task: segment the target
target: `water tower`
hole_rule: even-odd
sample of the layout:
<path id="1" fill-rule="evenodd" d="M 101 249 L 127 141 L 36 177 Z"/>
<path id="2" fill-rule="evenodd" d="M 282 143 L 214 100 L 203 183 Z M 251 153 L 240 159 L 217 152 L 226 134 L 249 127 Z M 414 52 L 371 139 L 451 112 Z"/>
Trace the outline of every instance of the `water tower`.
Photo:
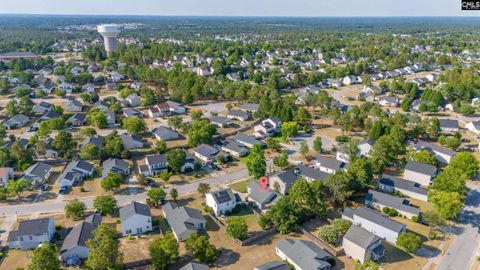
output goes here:
<path id="1" fill-rule="evenodd" d="M 105 49 L 107 53 L 109 53 L 117 48 L 118 44 L 117 37 L 119 35 L 120 31 L 120 26 L 112 24 L 105 24 L 101 25 L 98 25 L 97 29 L 99 33 L 103 36 L 104 40 Z"/>

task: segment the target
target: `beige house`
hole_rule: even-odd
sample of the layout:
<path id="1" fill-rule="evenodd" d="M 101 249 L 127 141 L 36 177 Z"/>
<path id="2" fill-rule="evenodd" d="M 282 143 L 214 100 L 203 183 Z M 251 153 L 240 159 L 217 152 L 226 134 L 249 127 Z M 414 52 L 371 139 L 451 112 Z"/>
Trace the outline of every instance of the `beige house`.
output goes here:
<path id="1" fill-rule="evenodd" d="M 376 235 L 356 225 L 352 225 L 343 238 L 343 242 L 342 246 L 347 256 L 357 260 L 363 264 L 366 260 L 371 259 L 375 261 L 379 259 L 384 255 L 385 249 L 381 242 L 383 240 Z"/>

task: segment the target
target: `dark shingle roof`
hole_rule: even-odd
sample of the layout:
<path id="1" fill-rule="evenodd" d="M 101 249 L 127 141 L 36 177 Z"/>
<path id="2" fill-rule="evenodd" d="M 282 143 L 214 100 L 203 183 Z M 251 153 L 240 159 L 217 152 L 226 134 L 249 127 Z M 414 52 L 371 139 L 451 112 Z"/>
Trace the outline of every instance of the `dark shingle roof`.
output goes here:
<path id="1" fill-rule="evenodd" d="M 380 192 L 373 190 L 369 190 L 367 196 L 365 200 L 380 204 L 387 207 L 392 208 L 410 213 L 418 216 L 420 213 L 420 209 L 409 205 L 409 201 L 403 198 L 394 196 L 386 193 Z"/>
<path id="2" fill-rule="evenodd" d="M 274 261 L 262 265 L 256 266 L 254 270 L 290 270 L 290 268 L 287 263 L 279 261 Z"/>
<path id="3" fill-rule="evenodd" d="M 251 136 L 241 133 L 237 133 L 234 137 L 234 139 L 240 143 L 244 144 L 253 145 L 258 144 L 262 146 L 266 146 L 266 143 L 255 138 L 256 137 Z"/>
<path id="4" fill-rule="evenodd" d="M 369 221 L 386 228 L 395 232 L 400 233 L 406 226 L 401 223 L 391 219 L 386 215 L 379 212 L 363 206 L 360 206 L 350 211 L 350 210 L 345 209 L 349 215 L 354 216 L 358 216 Z M 345 210 L 343 215 L 346 215 Z"/>
<path id="5" fill-rule="evenodd" d="M 217 204 L 220 204 L 231 201 L 235 201 L 236 199 L 235 195 L 234 194 L 231 189 L 223 189 L 217 191 L 211 192 L 212 195 Z"/>
<path id="6" fill-rule="evenodd" d="M 335 170 L 339 170 L 343 166 L 343 162 L 333 158 L 322 156 L 317 156 L 317 162 L 321 164 L 322 167 L 325 167 L 329 169 Z"/>
<path id="7" fill-rule="evenodd" d="M 137 202 L 133 202 L 121 208 L 120 207 L 119 213 L 120 215 L 120 219 L 123 220 L 127 219 L 137 214 L 140 215 L 151 217 L 151 213 L 150 209 L 147 205 Z"/>
<path id="8" fill-rule="evenodd" d="M 208 270 L 210 269 L 208 265 L 206 265 L 194 262 L 191 262 L 179 269 L 180 270 Z"/>
<path id="9" fill-rule="evenodd" d="M 372 245 L 373 244 L 379 241 L 381 241 L 381 238 L 374 234 L 356 225 L 352 225 L 347 232 L 344 237 L 344 239 L 346 239 L 365 249 Z"/>
<path id="10" fill-rule="evenodd" d="M 298 164 L 295 168 L 294 170 L 296 174 L 301 176 L 311 178 L 317 180 L 323 180 L 330 176 L 330 174 L 326 173 L 311 167 L 303 165 L 304 164 Z"/>
<path id="11" fill-rule="evenodd" d="M 33 235 L 39 235 L 47 233 L 49 228 L 49 225 L 51 218 L 39 218 L 41 219 L 36 219 L 30 220 L 20 221 L 19 226 L 17 231 L 17 235 L 18 237 L 22 236 Z"/>
<path id="12" fill-rule="evenodd" d="M 193 226 L 189 225 L 192 224 L 193 220 L 205 222 L 205 218 L 202 215 L 200 211 L 196 209 L 183 206 L 179 208 L 174 202 L 168 202 L 162 206 L 166 218 L 170 226 L 176 235 L 181 235 L 188 232 L 192 233 L 197 231 Z"/>
<path id="13" fill-rule="evenodd" d="M 63 243 L 61 248 L 60 253 L 62 253 L 71 249 L 77 246 L 81 246 L 86 247 L 86 243 L 89 239 L 93 238 L 93 231 L 98 227 L 88 222 L 81 222 L 74 227 L 66 237 Z"/>
<path id="14" fill-rule="evenodd" d="M 459 127 L 459 125 L 458 120 L 450 119 L 439 119 L 441 129 L 442 128 L 454 128 L 458 129 Z"/>
<path id="15" fill-rule="evenodd" d="M 405 170 L 413 171 L 419 173 L 426 175 L 432 176 L 436 173 L 437 169 L 435 166 L 428 164 L 418 162 L 411 160 L 409 160 L 406 165 L 405 168 Z"/>
<path id="16" fill-rule="evenodd" d="M 323 269 L 331 265 L 325 260 L 332 257 L 328 253 L 316 245 L 309 241 L 301 240 L 294 240 L 286 238 L 278 243 L 276 247 L 280 250 L 291 260 L 302 269 L 307 269 L 312 270 L 319 269 Z"/>
<path id="17" fill-rule="evenodd" d="M 157 154 L 159 155 L 155 155 L 147 156 L 145 157 L 147 162 L 151 165 L 156 164 L 163 164 L 167 163 L 166 155 L 162 154 Z"/>
<path id="18" fill-rule="evenodd" d="M 383 174 L 380 179 L 379 183 L 384 185 L 389 186 L 396 188 L 410 191 L 418 194 L 427 195 L 428 193 L 428 189 L 422 188 L 418 183 L 399 178 L 395 177 L 385 174 Z"/>
<path id="19" fill-rule="evenodd" d="M 215 148 L 209 145 L 204 144 L 200 144 L 194 151 L 203 156 L 208 156 L 206 157 L 217 154 L 219 151 Z"/>
<path id="20" fill-rule="evenodd" d="M 50 170 L 51 172 L 52 167 L 51 165 L 41 162 L 39 162 L 31 166 L 25 171 L 25 175 L 31 175 L 44 179 L 46 175 Z"/>

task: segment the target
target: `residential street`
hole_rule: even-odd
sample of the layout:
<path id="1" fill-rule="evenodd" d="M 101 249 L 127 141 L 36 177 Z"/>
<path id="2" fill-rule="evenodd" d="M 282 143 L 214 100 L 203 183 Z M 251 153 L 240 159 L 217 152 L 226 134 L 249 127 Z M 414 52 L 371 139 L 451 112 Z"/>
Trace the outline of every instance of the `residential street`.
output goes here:
<path id="1" fill-rule="evenodd" d="M 459 233 L 455 238 L 445 255 L 441 260 L 436 269 L 439 270 L 452 270 L 463 269 L 467 270 L 471 269 L 473 263 L 477 256 L 479 256 L 480 239 L 479 235 L 480 217 L 480 184 L 476 183 L 474 184 L 468 184 L 469 191 L 465 203 L 466 207 L 461 212 L 458 220 L 459 226 Z"/>

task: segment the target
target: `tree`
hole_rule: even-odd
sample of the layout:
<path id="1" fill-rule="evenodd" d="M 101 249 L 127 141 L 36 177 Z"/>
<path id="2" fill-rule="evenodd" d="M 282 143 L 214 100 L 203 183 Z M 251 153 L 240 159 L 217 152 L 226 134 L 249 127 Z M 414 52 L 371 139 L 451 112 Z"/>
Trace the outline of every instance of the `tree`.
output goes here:
<path id="1" fill-rule="evenodd" d="M 339 236 L 335 228 L 331 225 L 324 225 L 326 226 L 322 226 L 319 231 L 319 238 L 325 242 L 331 245 L 336 246 L 338 245 L 339 237 Z"/>
<path id="2" fill-rule="evenodd" d="M 174 201 L 176 201 L 179 195 L 177 190 L 176 188 L 172 188 L 170 191 L 170 193 L 169 193 L 171 197 Z"/>
<path id="3" fill-rule="evenodd" d="M 340 234 L 344 235 L 349 229 L 352 225 L 352 221 L 345 219 L 334 219 L 332 223 L 332 225 L 337 233 Z"/>
<path id="4" fill-rule="evenodd" d="M 165 153 L 167 149 L 167 145 L 165 141 L 161 140 L 159 140 L 155 142 L 155 151 L 156 151 L 161 154 Z"/>
<path id="5" fill-rule="evenodd" d="M 215 127 L 209 120 L 204 119 L 197 121 L 193 121 L 191 128 L 189 129 L 187 133 L 188 143 L 190 147 L 194 147 L 199 145 L 203 143 L 209 143 L 213 136 L 217 131 Z"/>
<path id="6" fill-rule="evenodd" d="M 282 152 L 279 156 L 275 156 L 273 159 L 273 161 L 274 165 L 282 169 L 285 169 L 289 165 L 287 152 L 284 150 L 282 150 Z"/>
<path id="7" fill-rule="evenodd" d="M 124 181 L 122 176 L 116 173 L 112 172 L 111 172 L 105 177 L 106 178 L 102 180 L 101 185 L 104 190 L 109 191 L 116 190 L 120 187 L 123 182 Z"/>
<path id="8" fill-rule="evenodd" d="M 234 238 L 241 240 L 243 240 L 247 239 L 248 235 L 248 226 L 245 220 L 245 218 L 239 217 L 232 217 L 227 220 L 226 225 L 226 231 L 228 235 Z"/>
<path id="9" fill-rule="evenodd" d="M 18 114 L 19 112 L 19 108 L 18 103 L 16 99 L 11 99 L 7 104 L 6 108 L 7 110 L 7 115 L 10 117 L 12 117 Z"/>
<path id="10" fill-rule="evenodd" d="M 168 125 L 171 127 L 176 131 L 181 125 L 183 121 L 181 116 L 177 115 L 178 116 L 172 116 L 168 118 Z"/>
<path id="11" fill-rule="evenodd" d="M 59 156 L 65 158 L 69 158 L 73 157 L 73 153 L 75 148 L 75 143 L 73 139 L 72 134 L 63 130 L 59 132 L 58 133 L 55 137 L 52 145 L 54 149 L 58 152 Z"/>
<path id="12" fill-rule="evenodd" d="M 106 224 L 100 224 L 93 232 L 93 238 L 87 240 L 87 246 L 89 249 L 89 254 L 87 259 L 85 263 L 88 269 L 103 270 L 123 269 L 123 257 L 119 250 L 119 244 L 116 238 L 116 234 L 115 229 Z"/>
<path id="13" fill-rule="evenodd" d="M 203 111 L 199 110 L 192 110 L 190 114 L 192 121 L 197 121 L 202 119 L 203 115 Z"/>
<path id="14" fill-rule="evenodd" d="M 279 152 L 281 148 L 280 144 L 277 139 L 272 138 L 268 138 L 267 141 L 267 146 L 268 148 L 276 151 Z"/>
<path id="15" fill-rule="evenodd" d="M 181 171 L 182 166 L 185 164 L 186 160 L 186 153 L 183 149 L 179 148 L 177 148 L 169 151 L 166 155 L 167 163 L 168 161 L 168 166 L 176 173 L 180 173 Z"/>
<path id="16" fill-rule="evenodd" d="M 152 241 L 149 246 L 149 252 L 152 263 L 152 270 L 164 270 L 168 269 L 168 266 L 173 263 L 178 259 L 179 255 L 179 245 L 172 233 L 167 233 L 164 237 L 158 238 Z"/>
<path id="17" fill-rule="evenodd" d="M 188 252 L 196 259 L 203 263 L 210 263 L 214 261 L 218 256 L 218 251 L 214 245 L 210 244 L 206 236 L 197 234 L 198 233 L 192 233 L 185 242 L 185 246 Z"/>
<path id="18" fill-rule="evenodd" d="M 108 125 L 107 118 L 105 112 L 105 111 L 100 108 L 93 108 L 89 110 L 87 114 L 87 123 L 88 123 L 93 126 L 100 128 L 106 128 Z"/>
<path id="19" fill-rule="evenodd" d="M 32 114 L 32 110 L 35 104 L 29 97 L 25 96 L 26 97 L 21 97 L 19 100 L 18 106 L 19 112 L 26 115 L 30 115 Z"/>
<path id="20" fill-rule="evenodd" d="M 349 182 L 347 176 L 346 178 L 346 174 L 341 172 L 337 172 L 337 173 L 331 175 L 326 179 L 325 183 L 328 188 L 330 196 L 330 198 L 332 202 L 336 202 L 341 205 L 343 204 L 348 194 L 349 190 L 348 186 Z"/>
<path id="21" fill-rule="evenodd" d="M 477 159 L 471 153 L 467 152 L 461 152 L 452 159 L 448 166 L 454 168 L 456 168 L 463 172 L 469 177 L 473 177 L 478 174 L 479 167 L 479 163 Z"/>
<path id="22" fill-rule="evenodd" d="M 201 195 L 202 193 L 202 197 L 204 197 L 209 191 L 210 193 L 210 189 L 211 189 L 209 184 L 205 183 L 199 183 L 197 190 Z"/>
<path id="23" fill-rule="evenodd" d="M 24 147 L 20 140 L 16 140 L 13 144 L 11 148 L 10 153 L 11 156 L 15 162 L 16 167 L 22 170 L 26 169 L 32 164 L 33 160 L 32 153 L 31 149 L 27 148 Z"/>
<path id="24" fill-rule="evenodd" d="M 289 233 L 295 230 L 300 223 L 302 219 L 302 213 L 300 209 L 294 205 L 288 197 L 283 197 L 274 204 L 266 214 L 261 217 L 259 222 L 262 228 L 266 229 L 273 226 L 276 230 L 283 234 Z"/>
<path id="25" fill-rule="evenodd" d="M 32 185 L 31 182 L 26 179 L 22 178 L 21 179 L 14 181 L 8 181 L 7 184 L 7 189 L 8 193 L 13 194 L 14 194 L 19 198 L 20 198 L 21 194 L 27 190 L 31 188 Z"/>
<path id="26" fill-rule="evenodd" d="M 316 137 L 313 142 L 313 147 L 314 151 L 319 152 L 323 151 L 322 150 L 322 141 L 321 137 Z"/>
<path id="27" fill-rule="evenodd" d="M 171 174 L 168 170 L 165 170 L 160 173 L 160 178 L 166 182 L 168 182 L 171 176 L 172 176 L 172 172 Z"/>
<path id="28" fill-rule="evenodd" d="M 456 192 L 452 192 L 437 190 L 435 190 L 428 193 L 429 200 L 434 207 L 443 218 L 448 219 L 455 220 L 458 216 L 459 211 L 464 208 L 463 200 L 462 196 Z"/>
<path id="29" fill-rule="evenodd" d="M 116 203 L 117 203 L 116 199 L 111 195 L 101 195 L 96 197 L 93 203 L 93 207 L 102 215 L 106 215 L 108 214 L 112 215 L 115 211 L 117 207 Z"/>
<path id="30" fill-rule="evenodd" d="M 290 202 L 303 214 L 310 216 L 319 217 L 325 217 L 327 213 L 327 204 L 324 198 L 327 194 L 326 195 L 327 189 L 322 181 L 317 181 L 309 182 L 302 178 L 301 178 L 296 180 L 291 188 L 290 187 L 289 194 Z"/>
<path id="31" fill-rule="evenodd" d="M 291 138 L 297 135 L 298 131 L 298 126 L 296 122 L 285 122 L 287 123 L 283 123 L 281 127 L 281 132 L 284 137 L 288 139 L 289 138 Z"/>
<path id="32" fill-rule="evenodd" d="M 100 152 L 98 148 L 95 144 L 85 144 L 81 149 L 81 153 L 80 155 L 82 159 L 90 160 L 97 159 L 100 157 Z"/>
<path id="33" fill-rule="evenodd" d="M 348 180 L 348 186 L 350 190 L 358 192 L 359 191 L 365 191 L 371 184 L 373 180 L 373 174 L 370 163 L 365 158 L 360 158 L 353 161 L 348 168 L 347 173 L 346 171 L 346 176 Z"/>
<path id="34" fill-rule="evenodd" d="M 434 156 L 428 151 L 426 150 L 422 150 L 415 154 L 414 159 L 416 161 L 421 163 L 430 164 L 436 166 L 438 162 L 435 156 Z"/>
<path id="35" fill-rule="evenodd" d="M 146 131 L 147 129 L 146 123 L 144 122 L 146 121 L 141 118 L 135 117 L 128 117 L 124 119 L 123 118 L 122 124 L 124 128 L 128 131 L 133 134 L 140 134 Z"/>
<path id="36" fill-rule="evenodd" d="M 75 199 L 70 201 L 64 206 L 65 210 L 66 218 L 71 218 L 74 220 L 79 220 L 84 216 L 86 208 L 85 204 L 77 199 Z"/>
<path id="37" fill-rule="evenodd" d="M 167 195 L 165 191 L 162 187 L 158 187 L 156 188 L 151 188 L 151 189 L 147 191 L 147 195 L 150 200 L 156 205 L 158 205 L 163 201 L 164 201 Z"/>
<path id="38" fill-rule="evenodd" d="M 302 141 L 300 145 L 300 149 L 299 150 L 300 154 L 304 156 L 305 158 L 309 151 L 309 148 L 306 142 L 304 141 Z"/>
<path id="39" fill-rule="evenodd" d="M 61 270 L 60 263 L 56 254 L 56 245 L 46 242 L 44 242 L 38 247 L 34 251 L 32 260 L 28 267 L 29 270 L 43 270 L 47 269 L 52 270 Z"/>
<path id="40" fill-rule="evenodd" d="M 414 233 L 406 232 L 408 233 L 403 233 L 398 236 L 396 243 L 396 245 L 402 248 L 406 251 L 409 252 L 413 252 L 417 250 L 421 247 L 422 241 L 420 236 Z"/>
<path id="41" fill-rule="evenodd" d="M 343 153 L 347 154 L 349 158 L 349 161 L 352 162 L 359 157 L 359 150 L 358 146 L 359 142 L 357 139 L 351 139 L 343 145 Z"/>
<path id="42" fill-rule="evenodd" d="M 245 160 L 245 163 L 247 167 L 249 175 L 252 176 L 257 179 L 265 175 L 266 171 L 266 161 L 262 147 L 258 144 L 255 144 L 248 155 Z"/>
<path id="43" fill-rule="evenodd" d="M 447 166 L 441 173 L 437 175 L 437 177 L 433 179 L 433 189 L 438 190 L 451 192 L 455 192 L 463 196 L 465 195 L 467 190 L 466 186 L 466 182 L 467 178 L 466 173 L 460 169 L 449 166 Z"/>

